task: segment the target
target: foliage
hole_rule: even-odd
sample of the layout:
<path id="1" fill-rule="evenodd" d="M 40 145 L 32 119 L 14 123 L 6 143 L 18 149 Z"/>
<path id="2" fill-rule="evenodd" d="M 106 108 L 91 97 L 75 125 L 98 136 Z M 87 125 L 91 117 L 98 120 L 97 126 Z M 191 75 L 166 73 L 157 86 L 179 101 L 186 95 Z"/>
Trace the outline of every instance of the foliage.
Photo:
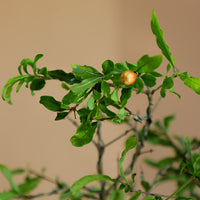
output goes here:
<path id="1" fill-rule="evenodd" d="M 9 183 L 11 190 L 0 193 L 0 200 L 7 200 L 16 198 L 31 199 L 48 195 L 59 194 L 59 200 L 69 199 L 76 200 L 84 198 L 119 200 L 129 196 L 129 200 L 136 200 L 143 196 L 145 200 L 156 200 L 169 199 L 173 197 L 177 199 L 200 199 L 197 189 L 200 185 L 200 156 L 197 151 L 200 145 L 200 141 L 197 139 L 190 140 L 188 137 L 184 138 L 177 136 L 172 137 L 168 134 L 171 122 L 174 120 L 174 116 L 167 116 L 163 120 L 157 121 L 152 124 L 152 112 L 156 105 L 153 101 L 152 96 L 159 90 L 161 98 L 165 98 L 167 91 L 176 94 L 180 99 L 181 95 L 174 90 L 174 78 L 179 78 L 187 86 L 192 89 L 195 93 L 200 94 L 200 79 L 189 75 L 188 72 L 178 73 L 168 46 L 164 39 L 163 32 L 160 27 L 159 23 L 154 11 L 153 11 L 151 23 L 151 29 L 156 38 L 157 44 L 163 55 L 158 55 L 153 56 L 145 55 L 138 59 L 137 64 L 128 62 L 122 63 L 115 63 L 110 60 L 104 61 L 102 65 L 102 72 L 90 66 L 73 64 L 71 73 L 67 73 L 62 70 L 53 70 L 49 71 L 46 67 L 38 68 L 37 63 L 44 55 L 38 54 L 33 60 L 28 58 L 22 60 L 18 69 L 19 75 L 8 80 L 2 90 L 2 98 L 12 105 L 11 93 L 15 84 L 18 93 L 23 84 L 32 91 L 32 95 L 36 91 L 40 90 L 45 87 L 48 80 L 56 79 L 61 82 L 61 86 L 66 90 L 66 94 L 60 101 L 51 96 L 41 96 L 40 103 L 47 109 L 56 113 L 55 120 L 70 119 L 77 127 L 76 133 L 72 136 L 70 140 L 73 146 L 81 147 L 93 141 L 97 149 L 99 157 L 97 164 L 97 174 L 84 176 L 78 180 L 70 187 L 65 183 L 55 180 L 49 180 L 56 186 L 52 192 L 33 195 L 29 194 L 45 177 L 44 172 L 38 173 L 30 170 L 17 170 L 13 171 L 4 165 L 0 165 L 0 170 Z M 163 158 L 160 160 L 145 159 L 146 163 L 158 171 L 153 182 L 151 183 L 145 179 L 142 174 L 140 180 L 142 188 L 136 188 L 135 182 L 138 176 L 133 170 L 138 157 L 143 154 L 142 150 L 147 142 L 152 146 L 161 146 L 172 149 L 174 153 L 173 156 Z M 127 139 L 119 161 L 120 174 L 115 178 L 103 174 L 102 163 L 102 158 L 105 148 L 111 144 L 130 133 L 131 133 Z M 131 128 L 105 145 L 102 140 L 100 130 L 102 122 L 107 120 L 117 124 L 127 123 Z M 141 94 L 145 95 L 148 100 L 145 116 L 139 116 L 133 113 L 127 106 L 128 100 L 135 94 Z M 150 191 L 157 185 L 170 180 L 174 180 L 177 184 L 177 190 L 167 197 L 161 194 L 152 194 Z M 123 85 L 120 81 L 120 75 L 126 70 L 130 70 L 137 74 L 136 81 L 131 85 Z M 26 175 L 23 183 L 17 185 L 13 180 L 13 176 L 18 173 Z M 156 71 L 161 66 L 164 56 L 169 63 L 167 66 L 166 73 L 162 74 Z M 126 155 L 132 153 L 132 160 L 126 169 L 123 165 Z M 74 113 L 80 120 L 79 126 L 69 117 L 70 113 Z M 96 181 L 100 181 L 100 187 L 88 187 L 87 184 Z M 161 79 L 162 85 L 157 84 L 157 79 Z M 97 142 L 93 138 L 94 134 L 97 134 Z M 86 106 L 79 107 L 85 101 Z M 189 196 L 185 196 L 189 190 Z M 137 126 L 138 122 L 142 125 Z"/>

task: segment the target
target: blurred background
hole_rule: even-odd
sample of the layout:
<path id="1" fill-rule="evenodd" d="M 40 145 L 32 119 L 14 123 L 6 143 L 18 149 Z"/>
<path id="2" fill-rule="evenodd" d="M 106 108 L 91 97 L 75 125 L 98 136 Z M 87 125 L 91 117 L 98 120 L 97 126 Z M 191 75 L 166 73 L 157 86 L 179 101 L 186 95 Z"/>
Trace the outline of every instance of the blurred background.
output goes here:
<path id="1" fill-rule="evenodd" d="M 23 58 L 34 58 L 36 54 L 41 53 L 45 55 L 39 62 L 39 67 L 46 66 L 49 70 L 60 69 L 70 73 L 72 64 L 89 65 L 99 69 L 104 60 L 109 59 L 115 62 L 135 62 L 146 53 L 152 56 L 161 53 L 156 44 L 154 36 L 151 32 L 150 23 L 152 13 L 154 9 L 164 32 L 164 37 L 170 48 L 172 56 L 176 58 L 176 65 L 180 72 L 189 71 L 190 75 L 200 77 L 199 63 L 200 29 L 200 0 L 170 0 L 166 1 L 154 0 L 149 1 L 143 0 L 64 0 L 28 0 L 6 1 L 0 0 L 0 56 L 1 60 L 0 77 L 1 89 L 8 79 L 18 74 L 17 67 Z M 71 136 L 75 133 L 76 129 L 68 120 L 54 122 L 55 113 L 48 111 L 38 102 L 41 95 L 50 95 L 59 100 L 64 96 L 65 92 L 57 81 L 49 81 L 44 90 L 37 92 L 33 98 L 29 90 L 23 89 L 17 94 L 12 93 L 13 106 L 9 105 L 1 100 L 0 105 L 1 136 L 0 141 L 0 163 L 7 165 L 11 169 L 29 166 L 39 172 L 43 167 L 47 168 L 46 174 L 53 178 L 58 177 L 70 184 L 84 175 L 96 173 L 97 152 L 92 144 L 79 148 L 73 147 L 69 141 Z M 171 133 L 187 136 L 199 136 L 199 115 L 200 111 L 199 96 L 177 81 L 176 91 L 182 95 L 181 101 L 175 95 L 171 94 L 161 101 L 154 115 L 154 120 L 176 112 L 176 121 L 172 124 Z M 114 177 L 117 173 L 117 160 L 122 150 L 124 139 L 106 150 L 104 160 L 104 173 Z M 120 126 L 105 122 L 103 126 L 103 137 L 107 141 L 126 130 L 126 125 Z M 128 104 L 131 111 L 144 113 L 146 106 L 146 99 L 133 97 Z M 8 184 L 0 174 L 0 192 L 8 188 Z M 38 191 L 49 192 L 54 186 L 47 183 L 42 185 Z M 167 194 L 172 192 L 174 188 L 169 186 L 159 189 L 159 193 Z M 156 156 L 161 156 L 169 152 L 155 151 Z M 166 60 L 163 64 L 163 72 L 166 68 Z M 151 173 L 145 175 L 151 178 Z M 48 199 L 56 199 L 55 196 Z"/>

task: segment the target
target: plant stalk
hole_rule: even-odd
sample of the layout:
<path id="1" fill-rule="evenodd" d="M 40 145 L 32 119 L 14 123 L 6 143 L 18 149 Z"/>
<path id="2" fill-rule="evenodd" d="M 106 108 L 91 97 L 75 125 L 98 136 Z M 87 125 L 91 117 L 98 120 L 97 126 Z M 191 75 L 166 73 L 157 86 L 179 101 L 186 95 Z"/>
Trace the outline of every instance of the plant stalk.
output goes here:
<path id="1" fill-rule="evenodd" d="M 164 200 L 167 200 L 174 196 L 182 190 L 193 181 L 194 177 L 191 178 L 186 182 L 177 190 L 168 197 Z"/>

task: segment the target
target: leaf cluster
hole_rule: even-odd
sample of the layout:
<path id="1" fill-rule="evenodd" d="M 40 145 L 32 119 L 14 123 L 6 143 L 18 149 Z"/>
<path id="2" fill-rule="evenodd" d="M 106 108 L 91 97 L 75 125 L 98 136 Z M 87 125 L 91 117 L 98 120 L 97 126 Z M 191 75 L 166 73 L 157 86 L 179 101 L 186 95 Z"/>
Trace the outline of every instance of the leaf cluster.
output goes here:
<path id="1" fill-rule="evenodd" d="M 12 190 L 6 192 L 0 193 L 0 199 L 7 200 L 11 199 L 15 197 L 29 199 L 52 194 L 60 194 L 60 200 L 68 199 L 77 200 L 84 197 L 94 199 L 98 199 L 97 195 L 103 200 L 107 196 L 111 200 L 124 199 L 124 193 L 131 193 L 130 200 L 138 200 L 143 193 L 147 195 L 143 200 L 163 200 L 163 195 L 149 194 L 154 185 L 169 180 L 175 180 L 179 188 L 176 192 L 166 198 L 166 200 L 176 195 L 178 199 L 190 199 L 183 197 L 178 197 L 184 193 L 185 189 L 189 189 L 192 197 L 196 198 L 198 195 L 195 190 L 200 184 L 200 155 L 192 151 L 200 142 L 196 140 L 191 141 L 178 137 L 172 140 L 168 133 L 170 125 L 175 116 L 169 116 L 160 121 L 156 121 L 154 129 L 150 128 L 152 121 L 152 96 L 159 90 L 161 98 L 165 98 L 167 92 L 171 92 L 181 98 L 181 95 L 176 92 L 174 88 L 175 83 L 174 79 L 179 78 L 188 87 L 192 89 L 195 93 L 200 94 L 200 79 L 189 75 L 188 72 L 178 73 L 171 53 L 169 47 L 164 39 L 164 35 L 154 11 L 153 10 L 151 22 L 151 28 L 162 54 L 153 56 L 145 55 L 140 58 L 134 63 L 126 61 L 125 63 L 115 63 L 111 60 L 107 60 L 102 63 L 102 69 L 98 70 L 92 66 L 72 64 L 72 72 L 67 73 L 60 69 L 54 70 L 48 70 L 47 67 L 38 68 L 38 61 L 44 56 L 41 54 L 36 55 L 33 60 L 28 58 L 23 59 L 18 67 L 19 75 L 8 80 L 2 90 L 2 98 L 12 105 L 11 94 L 15 84 L 17 93 L 23 85 L 31 90 L 32 94 L 36 91 L 43 89 L 49 80 L 57 80 L 61 82 L 61 86 L 66 92 L 62 99 L 58 100 L 52 96 L 41 96 L 40 103 L 47 109 L 56 113 L 56 121 L 68 118 L 72 112 L 76 118 L 79 118 L 80 124 L 74 123 L 78 126 L 76 132 L 70 139 L 73 146 L 80 147 L 86 145 L 93 141 L 97 148 L 99 153 L 99 157 L 98 164 L 100 165 L 102 153 L 106 147 L 130 132 L 129 130 L 106 145 L 101 140 L 99 130 L 100 124 L 104 121 L 108 120 L 114 123 L 122 124 L 121 123 L 133 124 L 141 123 L 143 129 L 130 128 L 134 133 L 127 139 L 119 161 L 119 168 L 120 174 L 116 179 L 101 173 L 85 176 L 76 181 L 70 188 L 64 183 L 57 181 L 52 181 L 56 186 L 55 190 L 47 194 L 41 194 L 34 196 L 27 196 L 39 183 L 45 176 L 36 174 L 36 177 L 27 176 L 22 184 L 18 185 L 13 181 L 13 175 L 15 174 L 4 165 L 0 165 L 0 170 L 8 181 Z M 158 170 L 158 175 L 152 184 L 147 181 L 142 175 L 141 178 L 141 185 L 145 191 L 135 190 L 134 186 L 136 174 L 131 172 L 137 159 L 142 153 L 141 151 L 144 146 L 145 142 L 149 142 L 152 146 L 159 145 L 173 149 L 174 156 L 164 158 L 158 161 L 146 158 L 145 162 Z M 142 94 L 146 95 L 148 102 L 146 112 L 146 116 L 142 117 L 137 115 L 127 108 L 127 104 L 132 96 Z M 137 76 L 136 81 L 131 85 L 127 86 L 120 82 L 120 75 L 127 70 L 132 70 Z M 123 167 L 126 154 L 135 149 L 132 160 L 127 170 Z M 161 66 L 163 57 L 167 59 L 168 63 L 165 74 L 162 74 L 157 71 Z M 100 181 L 102 187 L 92 188 L 87 188 L 87 184 L 94 181 Z M 96 132 L 99 140 L 97 144 L 93 139 Z M 131 174 L 131 180 L 126 176 Z M 23 169 L 20 173 L 24 173 Z"/>

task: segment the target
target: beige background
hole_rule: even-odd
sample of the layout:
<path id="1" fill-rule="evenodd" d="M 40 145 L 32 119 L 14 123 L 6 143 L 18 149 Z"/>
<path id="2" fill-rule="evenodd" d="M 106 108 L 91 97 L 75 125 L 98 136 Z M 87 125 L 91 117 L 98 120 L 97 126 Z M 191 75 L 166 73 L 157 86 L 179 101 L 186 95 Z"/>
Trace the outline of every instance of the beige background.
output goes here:
<path id="1" fill-rule="evenodd" d="M 1 88 L 10 77 L 17 75 L 17 67 L 21 60 L 26 57 L 32 58 L 38 53 L 42 53 L 46 56 L 39 62 L 39 67 L 46 66 L 50 69 L 62 69 L 69 73 L 72 63 L 89 65 L 99 68 L 105 59 L 110 59 L 116 62 L 135 62 L 144 54 L 154 55 L 160 53 L 150 28 L 151 11 L 155 9 L 168 44 L 173 55 L 177 59 L 176 65 L 181 72 L 188 70 L 191 75 L 200 77 L 199 65 L 200 27 L 200 0 L 170 0 L 166 1 L 156 0 L 79 0 L 33 0 L 0 0 L 0 58 L 1 63 L 0 84 Z M 47 84 L 46 88 L 32 97 L 28 90 L 22 89 L 18 95 L 13 93 L 12 98 L 14 103 L 13 107 L 2 101 L 0 105 L 1 136 L 0 141 L 0 162 L 12 168 L 30 166 L 39 171 L 42 167 L 47 167 L 47 174 L 52 177 L 58 176 L 70 184 L 82 176 L 95 173 L 96 152 L 94 146 L 91 144 L 81 148 L 75 148 L 70 144 L 69 139 L 75 132 L 76 128 L 67 121 L 54 122 L 55 113 L 48 111 L 38 103 L 40 95 L 51 95 L 59 99 L 64 95 L 64 91 L 60 88 L 60 83 L 52 81 Z M 159 107 L 155 114 L 155 118 L 173 113 L 177 113 L 171 132 L 186 136 L 186 135 L 199 137 L 199 115 L 200 111 L 199 98 L 195 93 L 184 86 L 178 80 L 176 90 L 183 96 L 181 101 L 174 95 L 170 95 L 160 103 Z M 105 156 L 105 173 L 116 176 L 116 156 L 120 156 L 122 141 L 107 149 Z M 126 127 L 106 123 L 103 127 L 105 140 L 109 141 L 114 136 L 121 133 Z M 135 97 L 128 104 L 132 111 L 144 110 L 146 100 Z M 0 175 L 0 191 L 9 187 Z M 161 193 L 166 194 L 174 190 L 168 184 Z M 43 185 L 40 190 L 48 191 L 53 185 Z M 55 196 L 48 199 L 56 199 Z M 165 61 L 163 68 L 167 65 Z"/>

